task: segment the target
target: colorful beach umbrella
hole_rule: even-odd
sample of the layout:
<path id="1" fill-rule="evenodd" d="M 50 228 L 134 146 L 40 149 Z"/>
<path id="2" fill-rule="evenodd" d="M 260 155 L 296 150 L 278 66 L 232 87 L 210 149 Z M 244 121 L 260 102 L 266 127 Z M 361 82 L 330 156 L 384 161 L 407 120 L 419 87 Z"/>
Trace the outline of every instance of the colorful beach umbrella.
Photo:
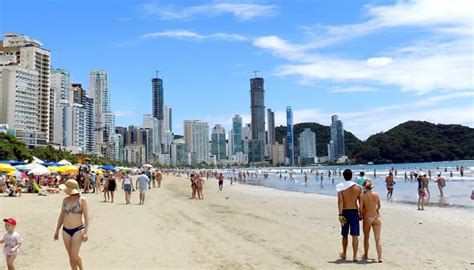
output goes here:
<path id="1" fill-rule="evenodd" d="M 153 168 L 154 167 L 150 164 L 144 164 L 143 167 Z"/>
<path id="2" fill-rule="evenodd" d="M 60 173 L 78 173 L 78 166 L 72 165 L 64 165 L 66 166 L 59 167 L 56 171 Z"/>
<path id="3" fill-rule="evenodd" d="M 1 163 L 0 164 L 0 172 L 9 172 L 16 171 L 16 168 L 9 164 Z"/>
<path id="4" fill-rule="evenodd" d="M 24 179 L 28 177 L 27 176 L 26 174 L 19 171 L 13 171 L 11 172 L 10 172 L 6 175 L 13 177 L 11 176 L 18 178 Z"/>
<path id="5" fill-rule="evenodd" d="M 45 167 L 43 166 L 41 167 L 37 167 L 33 169 L 31 169 L 28 173 L 28 174 L 37 175 L 48 175 L 52 173 Z"/>
<path id="6" fill-rule="evenodd" d="M 60 161 L 59 160 L 58 164 L 65 165 L 72 165 L 70 162 L 64 159 Z"/>

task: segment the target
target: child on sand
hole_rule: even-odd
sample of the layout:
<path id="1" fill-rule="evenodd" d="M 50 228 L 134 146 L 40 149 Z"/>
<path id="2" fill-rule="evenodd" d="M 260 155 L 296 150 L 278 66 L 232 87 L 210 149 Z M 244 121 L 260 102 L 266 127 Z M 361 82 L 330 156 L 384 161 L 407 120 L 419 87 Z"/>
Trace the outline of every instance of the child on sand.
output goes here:
<path id="1" fill-rule="evenodd" d="M 6 231 L 3 235 L 2 239 L 0 240 L 0 244 L 4 244 L 3 252 L 6 257 L 7 267 L 8 270 L 14 270 L 15 268 L 14 263 L 13 265 L 15 259 L 18 254 L 18 250 L 22 244 L 22 239 L 20 235 L 15 230 L 16 224 L 16 220 L 12 218 L 3 219 Z"/>

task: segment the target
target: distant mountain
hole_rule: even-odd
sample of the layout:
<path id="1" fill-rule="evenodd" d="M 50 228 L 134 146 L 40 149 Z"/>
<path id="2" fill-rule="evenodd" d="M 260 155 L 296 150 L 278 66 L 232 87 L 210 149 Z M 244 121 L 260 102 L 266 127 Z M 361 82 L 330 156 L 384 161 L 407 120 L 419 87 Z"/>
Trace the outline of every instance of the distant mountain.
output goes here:
<path id="1" fill-rule="evenodd" d="M 433 124 L 428 122 L 418 121 L 408 121 L 393 128 L 383 133 L 379 133 L 371 136 L 364 142 L 354 149 L 356 157 L 358 162 L 362 162 L 373 161 L 377 163 L 386 162 L 402 163 L 409 162 L 426 162 L 470 159 L 474 159 L 474 129 L 465 126 L 457 125 L 451 125 Z"/>
<path id="2" fill-rule="evenodd" d="M 327 145 L 330 140 L 330 127 L 328 126 L 321 125 L 317 123 L 299 123 L 294 125 L 294 138 L 295 146 L 298 147 L 298 140 L 300 133 L 304 131 L 305 128 L 309 128 L 316 133 L 317 151 L 317 156 L 327 156 Z M 355 135 L 348 131 L 344 131 L 346 154 L 351 157 L 354 153 L 354 150 L 360 148 L 361 141 Z M 286 135 L 286 126 L 280 126 L 276 128 L 276 139 L 280 144 L 283 143 L 283 139 Z"/>

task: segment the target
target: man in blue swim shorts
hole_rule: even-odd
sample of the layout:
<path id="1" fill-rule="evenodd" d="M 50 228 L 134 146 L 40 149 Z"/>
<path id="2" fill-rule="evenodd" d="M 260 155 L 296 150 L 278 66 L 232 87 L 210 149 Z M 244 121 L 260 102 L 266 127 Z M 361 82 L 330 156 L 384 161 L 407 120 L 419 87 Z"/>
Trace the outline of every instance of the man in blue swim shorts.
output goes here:
<path id="1" fill-rule="evenodd" d="M 339 220 L 341 224 L 342 246 L 343 250 L 340 254 L 341 259 L 345 259 L 348 245 L 348 238 L 349 232 L 352 237 L 353 257 L 353 261 L 357 261 L 358 239 L 360 228 L 359 222 L 360 212 L 359 208 L 362 192 L 362 188 L 350 179 L 352 179 L 352 170 L 346 169 L 343 174 L 345 182 L 341 183 L 336 186 L 336 190 L 338 195 L 338 200 Z"/>

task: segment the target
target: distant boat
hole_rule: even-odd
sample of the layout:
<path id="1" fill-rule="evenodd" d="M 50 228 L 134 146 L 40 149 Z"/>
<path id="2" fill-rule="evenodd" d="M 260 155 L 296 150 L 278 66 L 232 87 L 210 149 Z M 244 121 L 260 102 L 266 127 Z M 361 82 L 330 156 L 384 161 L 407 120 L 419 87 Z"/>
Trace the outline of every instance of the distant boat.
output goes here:
<path id="1" fill-rule="evenodd" d="M 375 163 L 371 162 L 366 163 L 369 165 L 373 165 Z"/>

